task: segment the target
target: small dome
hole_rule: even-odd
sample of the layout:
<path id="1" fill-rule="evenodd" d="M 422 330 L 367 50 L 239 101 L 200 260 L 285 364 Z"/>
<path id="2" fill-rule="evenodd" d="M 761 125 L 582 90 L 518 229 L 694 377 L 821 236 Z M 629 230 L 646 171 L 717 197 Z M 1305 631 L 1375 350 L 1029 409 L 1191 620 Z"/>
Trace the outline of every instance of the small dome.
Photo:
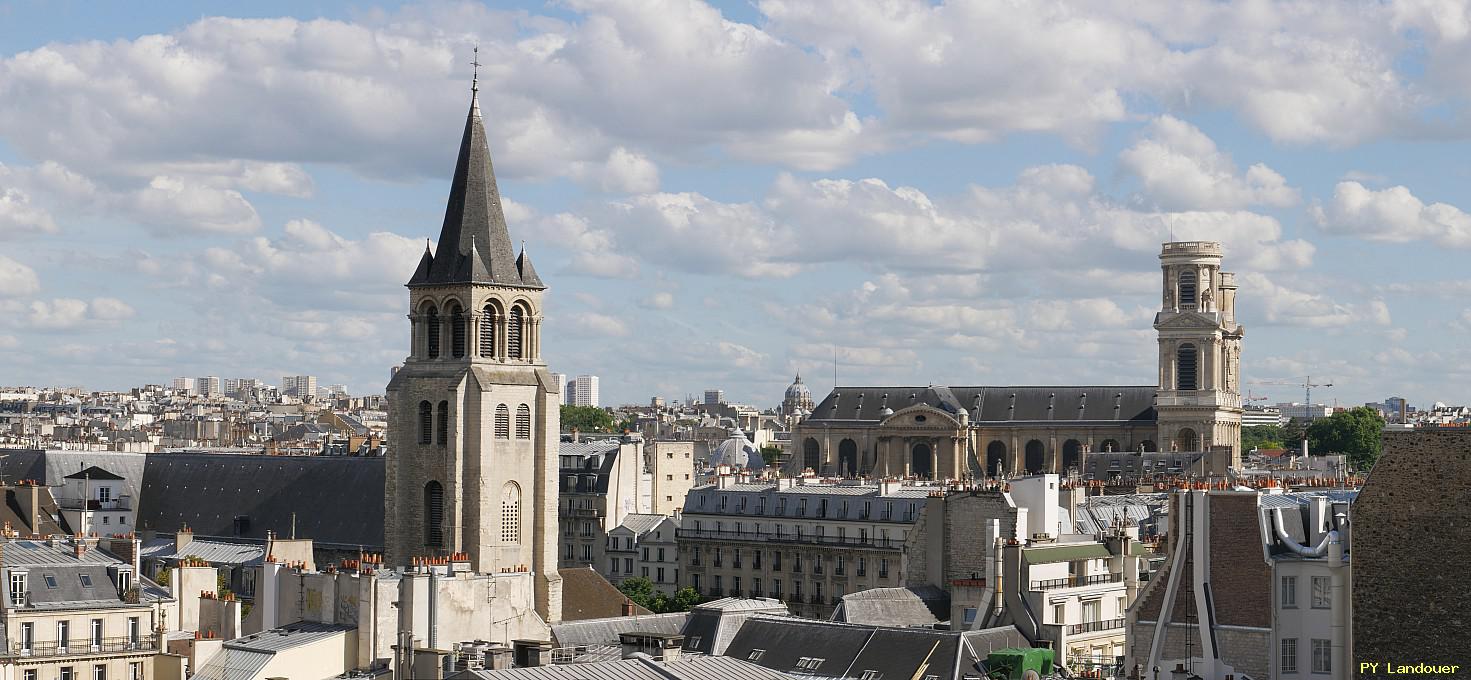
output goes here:
<path id="1" fill-rule="evenodd" d="M 730 437 L 719 445 L 711 455 L 710 463 L 712 467 L 723 465 L 728 465 L 734 468 L 760 469 L 765 467 L 765 462 L 758 448 L 738 429 L 732 429 Z"/>
<path id="2" fill-rule="evenodd" d="M 787 388 L 785 394 L 786 399 L 795 401 L 799 400 L 810 399 L 811 395 L 809 388 L 803 382 L 799 374 L 797 374 L 794 383 Z"/>

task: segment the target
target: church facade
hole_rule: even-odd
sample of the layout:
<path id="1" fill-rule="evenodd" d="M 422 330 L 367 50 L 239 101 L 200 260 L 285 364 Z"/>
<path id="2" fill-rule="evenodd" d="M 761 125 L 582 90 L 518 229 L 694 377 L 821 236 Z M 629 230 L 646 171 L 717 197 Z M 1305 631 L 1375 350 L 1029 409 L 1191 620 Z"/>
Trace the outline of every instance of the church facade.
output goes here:
<path id="1" fill-rule="evenodd" d="M 409 283 L 410 354 L 387 386 L 390 422 L 385 481 L 385 563 L 406 566 L 418 558 L 460 555 L 479 574 L 532 571 L 537 612 L 548 622 L 561 619 L 561 581 L 556 570 L 557 490 L 560 390 L 540 355 L 542 299 L 546 289 L 524 251 L 513 252 L 475 93 L 471 100 L 436 252 L 427 248 Z"/>
<path id="2" fill-rule="evenodd" d="M 1085 477 L 1103 478 L 1109 471 L 1089 464 L 1089 454 L 1125 452 L 1210 452 L 1217 461 L 1214 470 L 1239 465 L 1242 403 L 1239 388 L 1242 329 L 1235 321 L 1236 284 L 1233 274 L 1221 270 L 1222 246 L 1215 242 L 1173 242 L 1163 244 L 1160 256 L 1163 280 L 1161 306 L 1153 324 L 1158 336 L 1158 383 L 1150 386 L 908 386 L 835 388 L 795 429 L 787 474 L 798 474 L 808 469 L 826 476 L 911 476 L 938 480 L 1077 471 Z"/>

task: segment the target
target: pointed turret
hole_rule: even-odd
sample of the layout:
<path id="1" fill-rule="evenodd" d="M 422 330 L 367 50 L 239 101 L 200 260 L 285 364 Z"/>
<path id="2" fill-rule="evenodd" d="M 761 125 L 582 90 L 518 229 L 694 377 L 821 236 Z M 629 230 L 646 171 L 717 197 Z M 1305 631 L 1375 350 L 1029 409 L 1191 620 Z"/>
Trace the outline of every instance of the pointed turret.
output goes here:
<path id="1" fill-rule="evenodd" d="M 478 105 L 478 93 L 473 95 L 463 134 L 439 240 L 439 252 L 433 257 L 428 276 L 423 281 L 417 277 L 409 285 L 437 285 L 472 282 L 544 288 L 539 280 L 525 281 L 516 264 Z"/>
<path id="2" fill-rule="evenodd" d="M 516 261 L 517 270 L 524 285 L 532 287 L 541 288 L 545 287 L 536 273 L 527 253 L 524 242 L 523 242 L 521 251 Z"/>
<path id="3" fill-rule="evenodd" d="M 428 240 L 426 238 L 426 247 L 419 263 L 408 284 L 409 285 L 419 285 L 428 283 L 434 259 Z"/>

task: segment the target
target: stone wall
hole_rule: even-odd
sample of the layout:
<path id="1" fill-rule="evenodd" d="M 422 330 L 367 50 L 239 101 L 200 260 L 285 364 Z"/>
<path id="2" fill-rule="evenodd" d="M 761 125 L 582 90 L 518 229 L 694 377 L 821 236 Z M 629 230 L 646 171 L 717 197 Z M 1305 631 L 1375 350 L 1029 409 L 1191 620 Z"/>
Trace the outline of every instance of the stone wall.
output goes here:
<path id="1" fill-rule="evenodd" d="M 1464 569 L 1471 559 L 1471 430 L 1427 429 L 1385 433 L 1383 452 L 1351 508 L 1350 552 L 1352 559 L 1353 665 L 1363 662 L 1462 664 L 1462 672 L 1471 665 L 1471 644 L 1467 631 L 1471 626 L 1471 592 Z"/>

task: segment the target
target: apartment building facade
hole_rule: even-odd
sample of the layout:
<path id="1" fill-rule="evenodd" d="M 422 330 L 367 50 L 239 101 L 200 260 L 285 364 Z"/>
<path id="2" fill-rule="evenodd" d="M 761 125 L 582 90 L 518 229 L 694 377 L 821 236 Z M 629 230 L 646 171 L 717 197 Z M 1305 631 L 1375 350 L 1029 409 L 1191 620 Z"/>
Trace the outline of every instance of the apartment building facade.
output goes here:
<path id="1" fill-rule="evenodd" d="M 609 533 L 606 551 L 608 565 L 605 574 L 609 581 L 616 585 L 629 578 L 642 577 L 648 579 L 658 591 L 672 596 L 679 588 L 679 549 L 676 537 L 678 525 L 676 517 L 656 514 L 633 513 L 625 517 L 623 522 Z"/>
<path id="2" fill-rule="evenodd" d="M 854 480 L 781 479 L 755 482 L 729 474 L 721 474 L 715 483 L 692 489 L 687 496 L 679 527 L 681 582 L 710 597 L 769 597 L 785 602 L 794 615 L 816 618 L 829 617 L 844 594 L 873 588 L 903 585 L 903 547 L 923 502 L 934 487 L 889 481 L 864 483 Z"/>

